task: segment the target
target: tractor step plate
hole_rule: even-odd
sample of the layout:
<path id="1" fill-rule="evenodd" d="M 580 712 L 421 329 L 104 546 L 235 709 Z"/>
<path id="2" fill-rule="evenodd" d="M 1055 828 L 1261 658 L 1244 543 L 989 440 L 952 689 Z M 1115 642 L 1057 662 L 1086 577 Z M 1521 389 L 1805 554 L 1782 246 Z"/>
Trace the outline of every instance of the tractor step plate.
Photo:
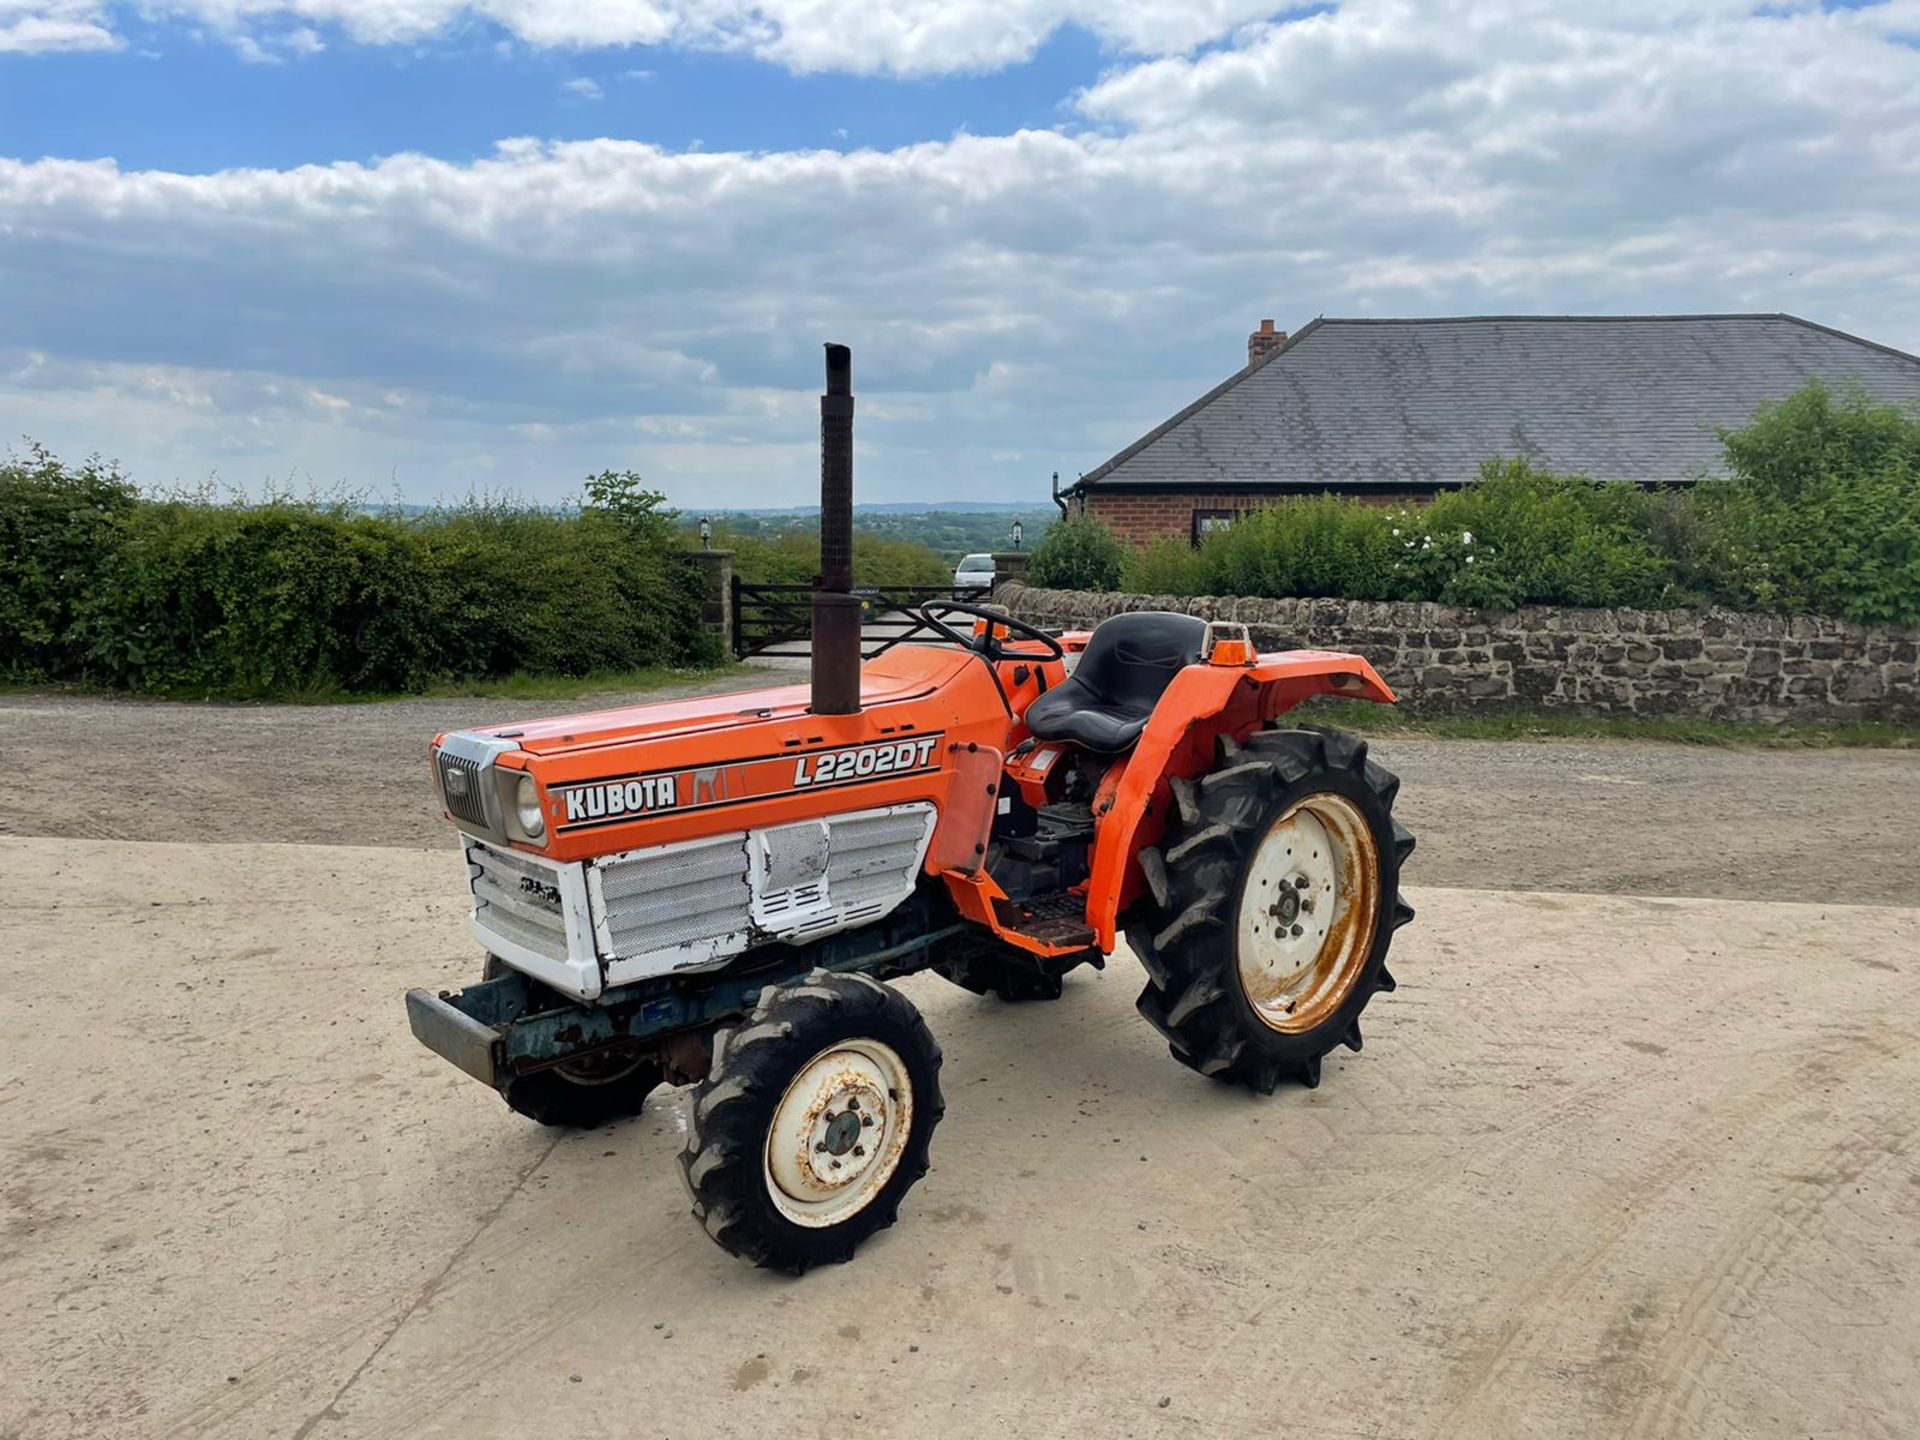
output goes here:
<path id="1" fill-rule="evenodd" d="M 1006 902 L 1002 914 L 1006 928 L 1052 947 L 1092 946 L 1095 932 L 1086 924 L 1084 896 L 1067 893 L 1033 900 Z"/>

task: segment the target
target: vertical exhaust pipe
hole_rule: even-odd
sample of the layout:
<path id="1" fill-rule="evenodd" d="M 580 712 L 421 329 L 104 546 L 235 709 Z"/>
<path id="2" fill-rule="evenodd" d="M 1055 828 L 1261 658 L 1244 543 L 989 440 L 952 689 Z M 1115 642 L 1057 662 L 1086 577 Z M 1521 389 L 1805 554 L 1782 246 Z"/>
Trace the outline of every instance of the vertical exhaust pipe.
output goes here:
<path id="1" fill-rule="evenodd" d="M 851 351 L 846 345 L 828 344 L 826 350 L 826 393 L 821 396 L 821 566 L 812 601 L 811 672 L 813 712 L 819 714 L 842 715 L 860 712 L 861 604 L 853 594 L 852 432 L 854 401 L 851 391 Z"/>

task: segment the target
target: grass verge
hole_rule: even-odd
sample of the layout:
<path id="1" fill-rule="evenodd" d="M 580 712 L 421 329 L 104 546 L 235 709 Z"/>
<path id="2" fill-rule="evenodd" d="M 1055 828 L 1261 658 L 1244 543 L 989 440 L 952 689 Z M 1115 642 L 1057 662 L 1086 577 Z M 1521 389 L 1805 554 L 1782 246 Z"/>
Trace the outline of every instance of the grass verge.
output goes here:
<path id="1" fill-rule="evenodd" d="M 1763 748 L 1920 748 L 1920 727 L 1877 722 L 1811 723 L 1779 726 L 1679 718 L 1607 717 L 1515 712 L 1423 717 L 1393 707 L 1353 701 L 1316 702 L 1301 709 L 1316 721 L 1367 734 L 1407 734 L 1466 740 L 1596 740 L 1649 741 L 1707 746 Z"/>

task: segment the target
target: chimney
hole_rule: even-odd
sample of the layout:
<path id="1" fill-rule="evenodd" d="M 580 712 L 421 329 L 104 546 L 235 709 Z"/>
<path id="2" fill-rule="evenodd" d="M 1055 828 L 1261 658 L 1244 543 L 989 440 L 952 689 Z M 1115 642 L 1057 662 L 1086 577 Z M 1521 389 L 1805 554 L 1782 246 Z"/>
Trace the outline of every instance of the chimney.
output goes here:
<path id="1" fill-rule="evenodd" d="M 1247 349 L 1249 365 L 1257 363 L 1271 353 L 1278 350 L 1287 342 L 1287 332 L 1275 330 L 1275 322 L 1271 319 L 1262 319 L 1259 323 L 1259 329 L 1248 336 Z"/>

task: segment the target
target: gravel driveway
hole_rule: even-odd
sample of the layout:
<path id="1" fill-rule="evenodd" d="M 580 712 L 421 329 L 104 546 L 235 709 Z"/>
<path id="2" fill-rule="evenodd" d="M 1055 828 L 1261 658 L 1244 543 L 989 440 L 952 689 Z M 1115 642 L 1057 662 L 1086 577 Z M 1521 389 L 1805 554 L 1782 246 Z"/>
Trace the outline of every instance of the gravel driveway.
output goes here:
<path id="1" fill-rule="evenodd" d="M 1564 743 L 1450 741 L 1390 736 L 1375 740 L 1375 755 L 1404 778 L 1399 814 L 1421 840 L 1409 877 L 1417 884 L 1479 888 L 1907 904 L 1920 902 L 1920 751 L 1719 749 L 1640 742 Z M 414 700 L 339 706 L 189 705 L 86 698 L 0 697 L 0 750 L 9 760 L 10 782 L 0 789 L 0 834 L 151 840 L 435 846 L 451 844 L 451 831 L 433 807 L 424 756 L 429 740 L 442 729 L 602 707 L 635 697 L 606 696 L 577 701 Z M 789 684 L 798 677 L 786 669 L 637 698 Z"/>

